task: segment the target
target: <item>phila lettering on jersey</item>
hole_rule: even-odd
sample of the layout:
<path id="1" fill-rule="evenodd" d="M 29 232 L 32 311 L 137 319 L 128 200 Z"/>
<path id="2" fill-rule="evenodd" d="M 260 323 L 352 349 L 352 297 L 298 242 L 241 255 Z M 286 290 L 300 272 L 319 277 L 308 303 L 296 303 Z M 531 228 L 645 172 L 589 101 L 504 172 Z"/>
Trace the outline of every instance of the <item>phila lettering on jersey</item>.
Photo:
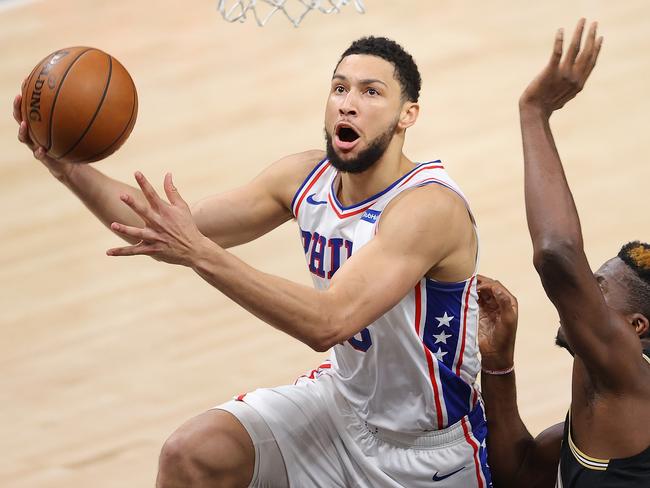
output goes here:
<path id="1" fill-rule="evenodd" d="M 479 369 L 477 337 L 478 313 L 476 278 L 472 277 L 466 281 L 455 283 L 438 282 L 424 277 L 395 307 L 345 343 L 335 346 L 330 355 L 331 366 L 318 371 L 333 376 L 338 389 L 363 420 L 373 426 L 395 432 L 413 433 L 443 429 L 459 421 L 480 401 L 476 379 Z M 395 196 L 408 189 L 431 184 L 442 185 L 452 190 L 465 200 L 464 195 L 448 175 L 439 161 L 417 164 L 413 169 L 379 193 L 353 206 L 345 207 L 337 199 L 338 172 L 324 159 L 313 170 L 295 194 L 292 204 L 293 213 L 299 225 L 306 259 L 316 289 L 326 289 L 335 273 L 350 256 L 373 238 L 382 211 Z"/>

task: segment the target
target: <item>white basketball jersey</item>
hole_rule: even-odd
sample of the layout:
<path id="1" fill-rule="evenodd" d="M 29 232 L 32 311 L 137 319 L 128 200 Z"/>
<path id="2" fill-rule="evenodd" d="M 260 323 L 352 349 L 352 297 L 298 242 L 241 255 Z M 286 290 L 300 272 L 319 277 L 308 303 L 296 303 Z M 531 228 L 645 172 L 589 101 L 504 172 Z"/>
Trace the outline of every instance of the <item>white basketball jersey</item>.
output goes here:
<path id="1" fill-rule="evenodd" d="M 333 376 L 338 389 L 360 417 L 371 426 L 406 433 L 442 429 L 457 422 L 471 411 L 480 397 L 475 382 L 480 368 L 477 342 L 478 308 L 475 275 L 466 281 L 455 283 L 443 283 L 424 277 L 398 304 L 352 338 L 332 349 L 330 362 L 321 368 Z M 447 174 L 440 161 L 419 164 L 384 190 L 368 199 L 353 206 L 345 207 L 337 200 L 338 172 L 324 159 L 314 169 L 299 188 L 292 201 L 292 211 L 299 225 L 308 267 L 317 289 L 327 289 L 333 276 L 349 257 L 373 238 L 380 215 L 391 200 L 405 190 L 431 184 L 439 184 L 452 190 L 465 200 L 464 195 Z"/>

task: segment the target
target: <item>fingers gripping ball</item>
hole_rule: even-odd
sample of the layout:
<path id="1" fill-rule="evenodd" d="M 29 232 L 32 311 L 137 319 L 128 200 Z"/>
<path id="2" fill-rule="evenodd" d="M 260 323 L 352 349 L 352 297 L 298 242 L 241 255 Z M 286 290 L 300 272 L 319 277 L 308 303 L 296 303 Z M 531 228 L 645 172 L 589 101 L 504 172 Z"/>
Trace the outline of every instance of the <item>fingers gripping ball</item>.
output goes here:
<path id="1" fill-rule="evenodd" d="M 67 162 L 86 163 L 101 160 L 116 151 L 128 137 L 136 121 L 138 102 L 136 88 L 129 74 L 119 61 L 103 51 L 88 47 L 72 47 L 55 51 L 37 64 L 23 85 L 21 110 L 23 119 L 27 122 L 30 138 L 37 144 L 44 147 L 49 157 Z"/>

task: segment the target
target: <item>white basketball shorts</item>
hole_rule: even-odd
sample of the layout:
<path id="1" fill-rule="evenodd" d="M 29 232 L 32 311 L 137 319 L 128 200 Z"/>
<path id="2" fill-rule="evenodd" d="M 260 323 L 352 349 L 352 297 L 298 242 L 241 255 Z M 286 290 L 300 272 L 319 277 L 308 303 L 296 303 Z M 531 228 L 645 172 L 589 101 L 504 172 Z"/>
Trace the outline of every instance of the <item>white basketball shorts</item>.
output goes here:
<path id="1" fill-rule="evenodd" d="M 427 432 L 417 435 L 388 432 L 367 424 L 359 418 L 335 387 L 335 378 L 326 373 L 314 379 L 304 378 L 294 385 L 256 390 L 215 408 L 226 410 L 235 415 L 249 433 L 255 447 L 255 473 L 250 486 L 257 488 L 332 488 L 336 487 L 391 488 L 491 488 L 491 483 L 485 441 L 487 430 L 481 401 L 470 414 L 457 423 L 443 430 Z"/>

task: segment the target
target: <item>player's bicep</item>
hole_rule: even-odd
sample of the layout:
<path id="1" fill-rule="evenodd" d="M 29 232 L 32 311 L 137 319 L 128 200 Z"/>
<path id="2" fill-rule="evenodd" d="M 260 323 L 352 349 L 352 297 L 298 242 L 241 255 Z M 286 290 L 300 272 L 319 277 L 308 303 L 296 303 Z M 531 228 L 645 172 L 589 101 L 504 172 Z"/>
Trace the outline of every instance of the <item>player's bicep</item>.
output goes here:
<path id="1" fill-rule="evenodd" d="M 404 199 L 383 215 L 376 234 L 367 244 L 357 251 L 352 256 L 338 271 L 332 280 L 328 291 L 332 305 L 339 311 L 337 316 L 342 328 L 339 339 L 346 339 L 373 322 L 400 302 L 433 267 L 450 253 L 458 244 L 458 236 L 453 233 L 445 233 L 445 223 L 452 214 L 447 206 L 449 202 L 438 196 L 436 200 L 438 207 L 430 205 L 429 196 L 415 195 Z M 467 213 L 463 205 L 463 218 L 468 219 Z M 452 207 L 459 204 L 452 201 Z"/>
<path id="2" fill-rule="evenodd" d="M 337 271 L 330 284 L 328 292 L 337 311 L 337 326 L 342 328 L 338 342 L 354 335 L 392 308 L 413 289 L 426 271 L 426 263 L 415 255 L 398 252 L 394 246 L 386 245 L 380 238 L 376 237 L 357 252 Z"/>
<path id="3" fill-rule="evenodd" d="M 192 213 L 199 230 L 205 235 L 222 247 L 231 247 L 248 242 L 264 234 L 277 227 L 291 218 L 290 211 L 262 185 L 254 181 L 244 186 L 215 196 L 201 200 L 192 206 Z"/>
<path id="4" fill-rule="evenodd" d="M 248 242 L 266 233 L 292 218 L 291 201 L 296 190 L 322 156 L 322 151 L 307 151 L 280 159 L 267 168 L 246 185 L 222 194 L 213 196 L 200 201 L 192 207 L 194 219 L 202 233 L 223 247 L 230 247 Z"/>

